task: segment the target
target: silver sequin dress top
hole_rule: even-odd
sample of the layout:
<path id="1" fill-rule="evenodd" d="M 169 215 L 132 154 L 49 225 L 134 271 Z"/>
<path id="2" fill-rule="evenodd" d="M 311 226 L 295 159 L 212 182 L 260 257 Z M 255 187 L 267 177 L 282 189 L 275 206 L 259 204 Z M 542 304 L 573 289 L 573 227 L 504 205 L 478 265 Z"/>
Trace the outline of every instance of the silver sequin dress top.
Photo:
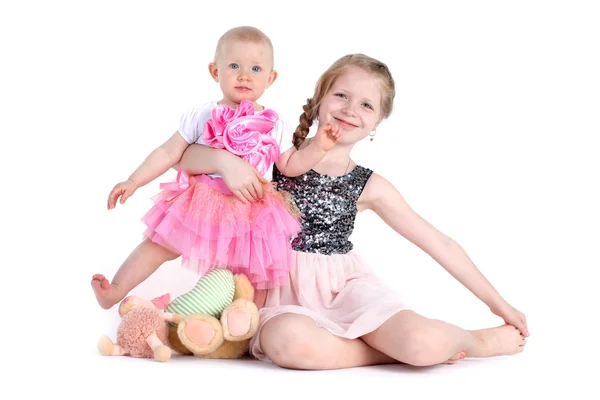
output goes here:
<path id="1" fill-rule="evenodd" d="M 275 166 L 273 172 L 273 181 L 277 183 L 278 189 L 288 191 L 294 199 L 297 207 L 302 214 L 302 231 L 292 241 L 292 248 L 296 251 L 329 255 L 334 254 L 345 254 L 354 248 L 349 239 L 354 227 L 354 223 L 357 212 L 356 203 L 373 171 L 364 167 L 357 165 L 351 172 L 339 177 L 323 175 L 311 170 L 302 175 L 292 178 L 284 176 Z"/>

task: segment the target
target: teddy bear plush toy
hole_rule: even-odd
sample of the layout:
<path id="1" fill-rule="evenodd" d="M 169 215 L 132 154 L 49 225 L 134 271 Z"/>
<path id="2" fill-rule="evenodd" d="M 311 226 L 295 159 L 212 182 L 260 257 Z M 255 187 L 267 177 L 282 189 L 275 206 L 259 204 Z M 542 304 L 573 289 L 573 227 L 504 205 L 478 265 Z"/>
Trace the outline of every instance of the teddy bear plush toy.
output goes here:
<path id="1" fill-rule="evenodd" d="M 246 276 L 242 274 L 233 275 L 228 269 L 214 269 L 199 280 L 194 288 L 187 293 L 178 297 L 167 305 L 165 312 L 185 317 L 175 318 L 169 325 L 169 341 L 172 348 L 182 354 L 192 354 L 201 358 L 241 358 L 248 350 L 250 340 L 257 330 L 258 326 L 259 313 L 256 305 L 253 301 L 254 295 L 254 288 Z"/>
<path id="2" fill-rule="evenodd" d="M 159 361 L 167 361 L 171 355 L 169 347 L 181 354 L 192 354 L 201 358 L 240 358 L 248 351 L 249 341 L 256 332 L 258 324 L 258 310 L 254 302 L 254 288 L 245 275 L 233 275 L 228 269 L 215 269 L 199 279 L 193 289 L 171 301 L 168 294 L 150 301 L 134 296 L 127 297 L 120 303 L 119 310 L 122 320 L 118 330 L 116 345 L 107 336 L 101 337 L 98 348 L 102 355 L 129 355 L 135 357 L 153 358 Z"/>

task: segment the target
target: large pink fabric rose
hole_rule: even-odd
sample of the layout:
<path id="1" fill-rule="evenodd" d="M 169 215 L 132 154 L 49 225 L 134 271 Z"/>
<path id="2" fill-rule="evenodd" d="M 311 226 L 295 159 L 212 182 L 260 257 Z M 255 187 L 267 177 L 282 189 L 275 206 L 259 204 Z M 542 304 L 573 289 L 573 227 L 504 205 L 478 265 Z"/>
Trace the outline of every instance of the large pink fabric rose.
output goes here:
<path id="1" fill-rule="evenodd" d="M 219 105 L 213 109 L 212 116 L 205 124 L 203 134 L 204 141 L 209 145 L 216 148 L 224 148 L 241 157 L 252 165 L 262 174 L 266 173 L 271 164 L 278 160 L 281 151 L 275 140 L 271 135 L 278 118 L 277 112 L 267 109 L 255 114 L 253 103 L 244 99 L 235 111 L 224 105 Z"/>
<path id="2" fill-rule="evenodd" d="M 268 135 L 263 135 L 261 137 L 262 143 L 255 152 L 243 156 L 243 159 L 253 165 L 261 175 L 264 175 L 267 171 L 272 163 L 276 162 L 280 156 L 280 149 L 275 139 Z"/>
<path id="3" fill-rule="evenodd" d="M 226 105 L 217 105 L 212 111 L 212 117 L 206 121 L 203 131 L 203 138 L 206 143 L 213 147 L 220 148 L 224 148 L 222 135 L 226 126 L 235 119 L 245 115 L 254 115 L 254 107 L 251 101 L 243 100 L 235 111 Z"/>
<path id="4" fill-rule="evenodd" d="M 237 118 L 227 125 L 223 133 L 223 143 L 226 149 L 234 154 L 242 156 L 252 153 L 261 145 L 263 135 L 270 137 L 269 134 L 272 130 L 274 126 L 273 122 L 265 119 L 258 115 L 250 115 Z"/>
<path id="5" fill-rule="evenodd" d="M 223 142 L 222 131 L 219 134 L 218 128 L 211 118 L 205 122 L 203 133 L 203 139 L 205 143 L 212 147 L 221 149 L 224 148 Z"/>
<path id="6" fill-rule="evenodd" d="M 233 118 L 237 118 L 241 116 L 248 115 L 254 115 L 254 106 L 252 102 L 247 100 L 243 100 L 239 105 L 235 111 L 234 116 Z"/>

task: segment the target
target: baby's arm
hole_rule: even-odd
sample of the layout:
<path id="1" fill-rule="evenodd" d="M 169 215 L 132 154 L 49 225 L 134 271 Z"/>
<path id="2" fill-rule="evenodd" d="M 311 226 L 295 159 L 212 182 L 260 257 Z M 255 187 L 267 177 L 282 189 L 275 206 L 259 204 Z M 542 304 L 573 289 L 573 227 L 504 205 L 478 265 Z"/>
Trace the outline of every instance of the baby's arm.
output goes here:
<path id="1" fill-rule="evenodd" d="M 268 183 L 260 173 L 251 165 L 241 158 L 227 151 L 197 144 L 191 144 L 184 152 L 178 167 L 192 175 L 218 173 L 222 177 L 225 184 L 240 201 L 245 202 L 251 202 L 259 200 L 263 197 L 263 189 L 262 184 Z"/>
<path id="2" fill-rule="evenodd" d="M 175 132 L 167 141 L 155 149 L 132 174 L 129 179 L 136 183 L 137 187 L 142 187 L 163 174 L 179 161 L 188 144 L 178 132 Z"/>
<path id="3" fill-rule="evenodd" d="M 127 181 L 121 182 L 114 187 L 109 196 L 108 203 L 108 209 L 114 208 L 119 197 L 121 198 L 120 203 L 122 204 L 134 193 L 136 189 L 145 185 L 163 174 L 178 162 L 182 155 L 188 144 L 178 132 L 175 132 L 166 142 L 152 151 L 142 163 L 130 176 Z"/>
<path id="4" fill-rule="evenodd" d="M 340 137 L 339 128 L 336 124 L 327 123 L 319 127 L 314 139 L 310 140 L 309 144 L 298 150 L 294 147 L 284 152 L 276 163 L 277 167 L 281 173 L 289 177 L 295 177 L 303 174 L 315 166 L 327 153 L 336 144 Z"/>

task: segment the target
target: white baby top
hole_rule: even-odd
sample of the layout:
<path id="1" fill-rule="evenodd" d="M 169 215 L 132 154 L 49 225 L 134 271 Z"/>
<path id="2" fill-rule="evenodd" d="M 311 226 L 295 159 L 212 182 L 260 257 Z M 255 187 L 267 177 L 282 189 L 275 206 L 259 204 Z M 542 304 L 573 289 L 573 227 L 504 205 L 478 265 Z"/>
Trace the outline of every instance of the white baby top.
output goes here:
<path id="1" fill-rule="evenodd" d="M 197 108 L 192 108 L 181 115 L 178 132 L 189 145 L 195 143 L 208 146 L 203 139 L 202 134 L 205 122 L 212 117 L 212 110 L 217 106 L 217 102 L 212 101 Z M 280 147 L 280 153 L 283 153 L 293 146 L 293 132 L 286 120 L 279 114 L 279 118 L 272 132 L 272 136 Z M 264 178 L 271 182 L 273 166 L 271 165 L 264 175 Z M 208 174 L 213 177 L 220 177 L 220 174 Z"/>

